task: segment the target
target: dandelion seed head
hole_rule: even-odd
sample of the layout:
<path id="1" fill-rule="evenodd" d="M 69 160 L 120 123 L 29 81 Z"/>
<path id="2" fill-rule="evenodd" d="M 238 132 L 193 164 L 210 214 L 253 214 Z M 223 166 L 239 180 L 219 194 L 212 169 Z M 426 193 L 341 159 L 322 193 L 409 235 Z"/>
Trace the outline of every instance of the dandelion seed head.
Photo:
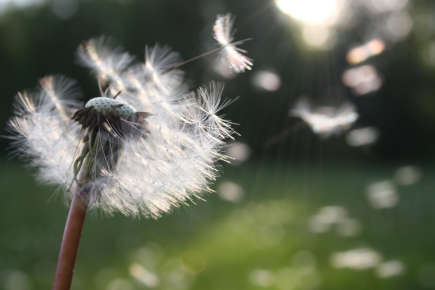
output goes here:
<path id="1" fill-rule="evenodd" d="M 231 122 L 221 117 L 221 111 L 232 102 L 222 100 L 223 86 L 217 82 L 190 92 L 184 80 L 182 70 L 165 70 L 179 61 L 179 56 L 166 47 L 159 46 L 147 47 L 144 61 L 139 63 L 127 53 L 113 46 L 104 38 L 90 39 L 78 48 L 80 62 L 94 72 L 100 85 L 106 89 L 102 96 L 88 100 L 85 105 L 75 100 L 79 97 L 75 82 L 59 76 L 51 76 L 43 79 L 38 91 L 18 93 L 15 107 L 16 115 L 9 123 L 18 153 L 31 158 L 33 166 L 37 167 L 43 181 L 62 186 L 69 200 L 77 189 L 84 188 L 89 196 L 89 208 L 101 210 L 109 214 L 120 212 L 125 215 L 158 217 L 174 208 L 200 198 L 203 193 L 211 190 L 208 184 L 217 178 L 216 162 L 228 159 L 223 152 L 227 140 L 232 139 L 235 133 Z M 85 172 L 87 179 L 82 179 Z"/>
<path id="2" fill-rule="evenodd" d="M 111 113 L 115 113 L 124 118 L 127 118 L 131 116 L 136 112 L 135 108 L 128 104 L 124 102 L 114 99 L 106 97 L 97 97 L 90 100 L 85 104 L 85 108 L 93 108 L 97 111 L 104 114 Z"/>

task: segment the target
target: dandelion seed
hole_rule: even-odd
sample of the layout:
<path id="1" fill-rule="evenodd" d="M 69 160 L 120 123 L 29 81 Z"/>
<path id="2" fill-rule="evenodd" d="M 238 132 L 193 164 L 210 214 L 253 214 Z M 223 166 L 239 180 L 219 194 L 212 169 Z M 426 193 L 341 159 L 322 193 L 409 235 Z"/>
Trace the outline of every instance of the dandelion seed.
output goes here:
<path id="1" fill-rule="evenodd" d="M 351 104 L 346 103 L 341 106 L 336 108 L 332 107 L 321 107 L 313 109 L 306 99 L 302 98 L 290 112 L 290 115 L 298 117 L 305 121 L 310 126 L 314 133 L 318 134 L 323 137 L 328 137 L 334 134 L 338 134 L 349 128 L 358 118 L 358 113 L 356 112 Z"/>
<path id="2" fill-rule="evenodd" d="M 231 67 L 234 72 L 239 73 L 243 72 L 247 70 L 251 70 L 253 63 L 251 59 L 245 56 L 246 50 L 237 47 L 237 44 L 240 44 L 244 41 L 237 42 L 233 42 L 234 38 L 234 30 L 233 32 L 234 19 L 229 13 L 224 15 L 218 15 L 213 28 L 214 32 L 214 36 L 216 40 L 223 48 L 222 53 L 222 61 L 226 62 L 230 68 Z"/>

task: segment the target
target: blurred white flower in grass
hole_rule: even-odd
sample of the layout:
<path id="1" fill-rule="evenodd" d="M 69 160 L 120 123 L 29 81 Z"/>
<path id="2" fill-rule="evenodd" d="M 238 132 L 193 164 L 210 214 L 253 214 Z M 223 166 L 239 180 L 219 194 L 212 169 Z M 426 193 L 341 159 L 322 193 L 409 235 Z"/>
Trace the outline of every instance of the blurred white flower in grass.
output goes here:
<path id="1" fill-rule="evenodd" d="M 345 103 L 338 107 L 332 107 L 326 106 L 314 108 L 308 101 L 306 98 L 301 98 L 290 111 L 289 115 L 301 118 L 312 129 L 314 133 L 318 134 L 322 137 L 328 137 L 334 134 L 338 134 L 348 129 L 358 118 L 359 114 L 355 111 L 354 106 L 349 103 Z"/>
<path id="2" fill-rule="evenodd" d="M 346 141 L 349 146 L 355 147 L 359 147 L 371 145 L 377 141 L 379 137 L 379 133 L 377 129 L 373 127 L 363 127 L 365 128 L 360 128 L 354 129 L 348 132 L 346 136 Z"/>
<path id="3" fill-rule="evenodd" d="M 252 59 L 245 56 L 246 51 L 236 46 L 242 43 L 243 41 L 233 42 L 234 38 L 234 17 L 230 14 L 226 14 L 224 15 L 218 15 L 213 28 L 214 32 L 214 36 L 216 40 L 222 47 L 221 60 L 225 63 L 236 73 L 240 73 L 251 69 L 253 65 Z"/>
<path id="4" fill-rule="evenodd" d="M 349 237 L 358 235 L 361 231 L 361 225 L 359 221 L 355 219 L 349 217 L 348 211 L 344 207 L 333 205 L 320 208 L 317 213 L 310 218 L 309 223 L 309 228 L 311 232 L 316 233 L 325 233 L 331 231 L 335 227 L 337 232 L 339 235 Z"/>
<path id="5" fill-rule="evenodd" d="M 243 163 L 248 160 L 251 154 L 251 149 L 248 144 L 241 142 L 233 142 L 228 145 L 226 151 L 226 155 L 230 158 L 231 164 L 237 166 Z"/>
<path id="6" fill-rule="evenodd" d="M 375 267 L 382 261 L 382 257 L 380 253 L 373 249 L 369 248 L 357 248 L 346 251 L 334 253 L 331 257 L 330 261 L 333 266 L 337 268 L 347 268 L 357 270 L 363 270 Z"/>
<path id="7" fill-rule="evenodd" d="M 364 65 L 359 67 L 349 69 L 344 72 L 342 78 L 343 83 L 347 86 L 351 88 L 355 94 L 360 95 L 364 95 L 378 90 L 381 88 L 383 81 L 375 67 L 371 65 Z"/>
<path id="8" fill-rule="evenodd" d="M 281 80 L 280 76 L 276 73 L 272 71 L 268 70 L 257 70 L 254 74 L 251 79 L 252 84 L 258 89 L 270 92 L 276 91 L 280 88 L 281 84 Z"/>
<path id="9" fill-rule="evenodd" d="M 219 184 L 217 188 L 217 192 L 220 197 L 224 200 L 235 203 L 239 202 L 243 199 L 244 195 L 244 191 L 242 187 L 238 184 L 230 181 L 224 181 Z"/>
<path id="10" fill-rule="evenodd" d="M 91 99 L 83 108 L 76 99 L 79 95 L 75 82 L 62 77 L 49 77 L 42 79 L 38 91 L 19 93 L 17 98 L 16 115 L 10 122 L 16 149 L 19 153 L 32 158 L 32 165 L 39 168 L 39 173 L 43 181 L 61 185 L 70 199 L 75 188 L 84 188 L 88 194 L 90 208 L 100 208 L 107 213 L 120 212 L 125 215 L 143 215 L 156 218 L 173 207 L 187 203 L 209 189 L 209 182 L 214 181 L 217 173 L 215 163 L 220 160 L 228 160 L 222 153 L 226 140 L 231 139 L 234 132 L 229 122 L 217 115 L 229 102 L 221 102 L 222 86 L 214 83 L 190 93 L 183 81 L 183 73 L 179 70 L 164 70 L 181 61 L 177 55 L 168 49 L 157 46 L 146 49 L 146 59 L 144 63 L 137 63 L 132 56 L 118 48 L 114 47 L 103 38 L 89 40 L 79 48 L 79 60 L 93 71 L 99 80 L 100 87 L 106 88 L 98 98 Z M 80 180 L 86 171 L 86 181 Z"/>
<path id="11" fill-rule="evenodd" d="M 393 277 L 398 276 L 404 273 L 405 269 L 405 267 L 404 263 L 398 260 L 391 260 L 383 262 L 376 267 L 376 273 L 378 277 L 383 278 L 389 278 Z"/>
<path id="12" fill-rule="evenodd" d="M 411 185 L 416 183 L 421 179 L 422 175 L 421 171 L 418 167 L 412 166 L 402 166 L 396 170 L 394 177 L 395 182 L 400 185 Z"/>
<path id="13" fill-rule="evenodd" d="M 129 270 L 130 275 L 133 277 L 140 283 L 144 286 L 148 288 L 154 288 L 158 286 L 160 281 L 159 280 L 158 276 L 153 272 L 145 268 L 141 265 L 137 263 L 134 263 L 130 265 Z"/>
<path id="14" fill-rule="evenodd" d="M 347 54 L 346 58 L 349 64 L 357 64 L 365 61 L 369 58 L 380 54 L 385 50 L 385 42 L 378 38 L 375 38 L 362 45 L 352 48 Z"/>
<path id="15" fill-rule="evenodd" d="M 388 180 L 384 180 L 386 181 L 381 181 L 370 184 L 367 188 L 366 193 L 369 202 L 372 207 L 376 209 L 391 208 L 396 206 L 399 202 L 399 197 L 397 193 L 393 183 Z"/>

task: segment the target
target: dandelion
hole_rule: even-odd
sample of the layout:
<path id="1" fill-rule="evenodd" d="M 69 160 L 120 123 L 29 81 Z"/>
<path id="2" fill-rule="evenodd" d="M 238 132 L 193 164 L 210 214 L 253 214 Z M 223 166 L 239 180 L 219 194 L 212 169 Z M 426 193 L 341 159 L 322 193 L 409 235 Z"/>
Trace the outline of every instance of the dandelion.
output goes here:
<path id="1" fill-rule="evenodd" d="M 143 216 L 156 218 L 176 207 L 201 197 L 202 192 L 210 191 L 209 184 L 217 176 L 216 161 L 228 159 L 221 151 L 228 140 L 233 139 L 234 132 L 230 122 L 220 117 L 219 112 L 231 102 L 221 102 L 223 86 L 214 82 L 191 93 L 183 81 L 183 72 L 175 68 L 180 61 L 178 55 L 167 48 L 158 46 L 146 48 L 145 63 L 138 63 L 127 53 L 115 47 L 105 38 L 90 39 L 78 48 L 79 61 L 94 72 L 100 88 L 100 95 L 87 101 L 84 105 L 78 101 L 81 95 L 76 82 L 61 76 L 50 76 L 40 80 L 40 87 L 34 91 L 18 93 L 15 117 L 9 122 L 17 153 L 31 158 L 33 166 L 38 168 L 40 177 L 43 181 L 61 186 L 71 203 L 55 276 L 54 289 L 69 289 L 83 222 L 87 209 L 98 209 L 108 214 L 119 213 L 129 216 Z"/>
<path id="2" fill-rule="evenodd" d="M 251 59 L 245 56 L 246 51 L 236 46 L 244 42 L 244 40 L 235 42 L 233 42 L 234 38 L 234 30 L 233 32 L 234 19 L 229 13 L 224 15 L 218 15 L 213 28 L 214 32 L 214 36 L 216 40 L 222 47 L 222 61 L 228 65 L 234 72 L 239 73 L 243 72 L 247 70 L 251 70 L 253 63 Z"/>

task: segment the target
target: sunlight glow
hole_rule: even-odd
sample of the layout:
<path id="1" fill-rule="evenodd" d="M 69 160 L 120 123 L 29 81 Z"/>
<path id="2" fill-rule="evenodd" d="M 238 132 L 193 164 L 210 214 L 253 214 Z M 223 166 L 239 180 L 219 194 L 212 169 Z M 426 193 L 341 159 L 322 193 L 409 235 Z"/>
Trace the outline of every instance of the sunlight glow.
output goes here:
<path id="1" fill-rule="evenodd" d="M 299 21 L 303 22 L 307 24 L 318 25 L 334 24 L 338 19 L 340 15 L 341 1 L 337 0 L 306 0 L 302 1 L 298 0 L 275 0 L 275 3 L 280 10 L 284 13 Z"/>

